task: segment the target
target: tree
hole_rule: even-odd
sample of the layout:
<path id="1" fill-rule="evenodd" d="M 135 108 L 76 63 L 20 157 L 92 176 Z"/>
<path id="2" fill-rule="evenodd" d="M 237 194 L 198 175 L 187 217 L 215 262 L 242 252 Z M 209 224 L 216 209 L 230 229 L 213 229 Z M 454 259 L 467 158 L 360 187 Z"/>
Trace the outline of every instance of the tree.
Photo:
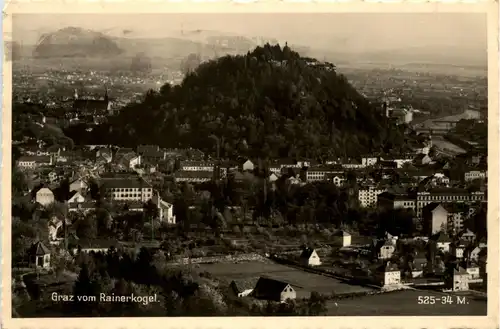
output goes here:
<path id="1" fill-rule="evenodd" d="M 327 312 L 326 303 L 326 299 L 317 292 L 313 291 L 311 294 L 307 304 L 307 315 L 312 316 L 323 315 Z"/>
<path id="2" fill-rule="evenodd" d="M 98 304 L 99 296 L 101 289 L 98 279 L 92 279 L 90 270 L 87 263 L 83 263 L 78 277 L 74 285 L 73 291 L 74 299 L 72 307 L 72 311 L 79 315 L 87 316 L 96 313 Z M 95 298 L 95 301 L 92 299 Z"/>
<path id="3" fill-rule="evenodd" d="M 91 240 L 96 238 L 97 236 L 97 223 L 95 218 L 90 214 L 80 219 L 76 224 L 76 232 L 77 236 L 81 239 Z"/>
<path id="4" fill-rule="evenodd" d="M 148 92 L 142 103 L 129 105 L 106 124 L 94 129 L 91 135 L 102 134 L 105 139 L 125 145 L 134 145 L 138 143 L 152 143 L 165 147 L 191 147 L 200 149 L 209 154 L 234 159 L 241 155 L 257 158 L 302 157 L 319 159 L 333 155 L 345 157 L 354 157 L 367 152 L 373 152 L 388 148 L 397 153 L 404 148 L 404 129 L 396 127 L 372 104 L 356 91 L 346 78 L 336 72 L 333 64 L 310 66 L 309 61 L 287 47 L 274 46 L 259 47 L 243 56 L 225 56 L 202 64 L 199 54 L 191 54 L 182 63 L 182 69 L 186 75 L 182 83 L 176 87 L 166 86 L 159 92 Z M 76 141 L 89 134 L 83 129 L 70 128 L 75 131 L 67 135 Z M 217 136 L 219 147 L 208 136 Z M 158 122 L 153 130 L 148 124 Z"/>

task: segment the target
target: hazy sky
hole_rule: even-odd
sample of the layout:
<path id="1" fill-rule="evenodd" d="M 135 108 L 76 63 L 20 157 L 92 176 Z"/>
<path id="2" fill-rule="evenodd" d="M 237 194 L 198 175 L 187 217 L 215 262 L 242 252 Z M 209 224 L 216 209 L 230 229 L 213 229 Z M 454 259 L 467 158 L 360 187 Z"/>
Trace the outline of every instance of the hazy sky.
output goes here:
<path id="1" fill-rule="evenodd" d="M 341 45 L 350 51 L 354 51 L 369 48 L 373 50 L 381 50 L 397 48 L 433 46 L 438 45 L 463 48 L 464 50 L 485 52 L 486 48 L 486 15 L 474 13 L 420 13 L 416 14 L 406 13 L 338 13 L 316 14 L 113 14 L 78 14 L 50 15 L 42 14 L 30 15 L 26 14 L 13 16 L 13 39 L 24 44 L 34 44 L 41 34 L 69 26 L 81 27 L 109 33 L 115 35 L 120 35 L 124 29 L 131 30 L 130 36 L 145 37 L 179 36 L 182 29 L 186 32 L 200 29 L 234 33 L 250 37 L 259 36 L 287 40 L 291 43 L 314 47 L 329 47 L 333 43 Z"/>

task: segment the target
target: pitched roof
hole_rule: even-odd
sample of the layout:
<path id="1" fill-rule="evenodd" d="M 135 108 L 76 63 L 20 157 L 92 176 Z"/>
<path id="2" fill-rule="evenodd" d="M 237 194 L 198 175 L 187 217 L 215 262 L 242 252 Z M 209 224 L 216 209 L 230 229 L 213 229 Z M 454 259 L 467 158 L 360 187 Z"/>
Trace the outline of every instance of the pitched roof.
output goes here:
<path id="1" fill-rule="evenodd" d="M 446 203 L 442 206 L 450 213 L 462 213 L 466 211 L 467 209 L 466 205 L 462 203 Z"/>
<path id="2" fill-rule="evenodd" d="M 348 232 L 344 230 L 340 230 L 338 231 L 333 235 L 336 236 L 350 236 L 352 235 L 348 233 Z"/>
<path id="3" fill-rule="evenodd" d="M 50 163 L 51 159 L 50 156 L 28 156 L 24 155 L 26 156 L 21 156 L 18 160 L 18 162 L 31 162 L 46 163 Z"/>
<path id="4" fill-rule="evenodd" d="M 146 188 L 151 187 L 149 183 L 148 183 L 142 179 L 138 178 L 103 178 L 102 180 L 101 178 L 102 185 L 106 188 Z"/>
<path id="5" fill-rule="evenodd" d="M 453 271 L 453 274 L 455 275 L 459 274 L 457 275 L 468 275 L 468 273 L 463 267 L 459 266 L 457 271 L 456 267 Z"/>
<path id="6" fill-rule="evenodd" d="M 300 256 L 300 258 L 309 259 L 315 250 L 312 248 L 304 248 Z"/>
<path id="7" fill-rule="evenodd" d="M 96 206 L 96 202 L 94 201 L 83 201 L 85 202 L 77 203 L 68 203 L 69 210 L 70 209 L 95 209 Z"/>
<path id="8" fill-rule="evenodd" d="M 378 271 L 385 272 L 394 272 L 399 271 L 397 264 L 390 262 L 386 262 L 388 263 L 383 264 L 377 268 Z"/>
<path id="9" fill-rule="evenodd" d="M 258 281 L 258 278 L 250 277 L 251 278 L 239 279 L 233 280 L 230 284 L 230 285 L 236 293 L 240 293 L 244 291 L 249 289 L 253 289 Z"/>
<path id="10" fill-rule="evenodd" d="M 432 236 L 431 239 L 432 240 L 436 242 L 440 242 L 444 243 L 451 242 L 451 240 L 449 236 L 443 232 L 438 232 L 438 233 Z"/>
<path id="11" fill-rule="evenodd" d="M 258 296 L 273 296 L 281 294 L 282 291 L 289 285 L 288 283 L 269 278 L 264 277 L 260 277 L 254 289 L 254 293 Z"/>
<path id="12" fill-rule="evenodd" d="M 157 145 L 139 145 L 137 148 L 137 152 L 141 154 L 152 152 L 159 152 L 160 150 L 159 146 Z"/>
<path id="13" fill-rule="evenodd" d="M 117 157 L 119 155 L 124 155 L 130 153 L 135 153 L 133 149 L 131 148 L 119 148 L 116 152 Z"/>
<path id="14" fill-rule="evenodd" d="M 29 253 L 36 256 L 50 254 L 50 250 L 40 241 L 39 241 L 35 243 L 30 247 Z"/>
<path id="15" fill-rule="evenodd" d="M 444 210 L 448 211 L 439 203 L 434 202 L 425 206 L 423 209 L 424 212 L 432 212 L 438 208 L 440 205 Z"/>
<path id="16" fill-rule="evenodd" d="M 173 175 L 177 178 L 185 178 L 190 179 L 188 178 L 195 179 L 210 179 L 214 177 L 214 172 L 210 171 L 178 171 Z"/>

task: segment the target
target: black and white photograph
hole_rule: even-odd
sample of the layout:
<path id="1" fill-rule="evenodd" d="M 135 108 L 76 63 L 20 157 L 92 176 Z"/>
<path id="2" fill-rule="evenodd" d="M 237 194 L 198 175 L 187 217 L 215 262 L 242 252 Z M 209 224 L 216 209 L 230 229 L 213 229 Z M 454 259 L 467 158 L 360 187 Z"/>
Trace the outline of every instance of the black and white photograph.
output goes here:
<path id="1" fill-rule="evenodd" d="M 488 279 L 488 262 L 499 255 L 488 255 L 489 237 L 499 238 L 488 223 L 488 199 L 488 51 L 488 16 L 486 11 L 455 12 L 437 11 L 424 12 L 198 13 L 14 13 L 6 55 L 12 67 L 10 232 L 10 264 L 11 318 L 359 316 L 488 316 L 488 291 L 499 291 Z"/>

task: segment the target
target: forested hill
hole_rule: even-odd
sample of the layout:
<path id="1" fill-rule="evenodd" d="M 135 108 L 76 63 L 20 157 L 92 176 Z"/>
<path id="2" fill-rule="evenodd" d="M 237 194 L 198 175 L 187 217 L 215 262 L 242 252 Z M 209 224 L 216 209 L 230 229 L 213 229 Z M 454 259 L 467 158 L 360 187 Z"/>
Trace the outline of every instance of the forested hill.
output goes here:
<path id="1" fill-rule="evenodd" d="M 164 85 L 159 92 L 150 91 L 141 104 L 132 104 L 123 109 L 120 115 L 114 118 L 110 128 L 114 141 L 119 144 L 128 145 L 141 143 L 156 144 L 167 147 L 192 147 L 215 153 L 219 144 L 221 157 L 232 158 L 238 155 L 265 158 L 283 157 L 320 159 L 326 156 L 354 156 L 367 152 L 380 150 L 383 146 L 388 150 L 397 151 L 403 142 L 403 133 L 397 127 L 392 125 L 384 116 L 349 84 L 345 77 L 337 73 L 333 64 L 319 62 L 313 59 L 303 58 L 287 47 L 265 45 L 243 56 L 228 56 L 204 63 L 186 76 L 182 84 L 177 86 Z"/>

